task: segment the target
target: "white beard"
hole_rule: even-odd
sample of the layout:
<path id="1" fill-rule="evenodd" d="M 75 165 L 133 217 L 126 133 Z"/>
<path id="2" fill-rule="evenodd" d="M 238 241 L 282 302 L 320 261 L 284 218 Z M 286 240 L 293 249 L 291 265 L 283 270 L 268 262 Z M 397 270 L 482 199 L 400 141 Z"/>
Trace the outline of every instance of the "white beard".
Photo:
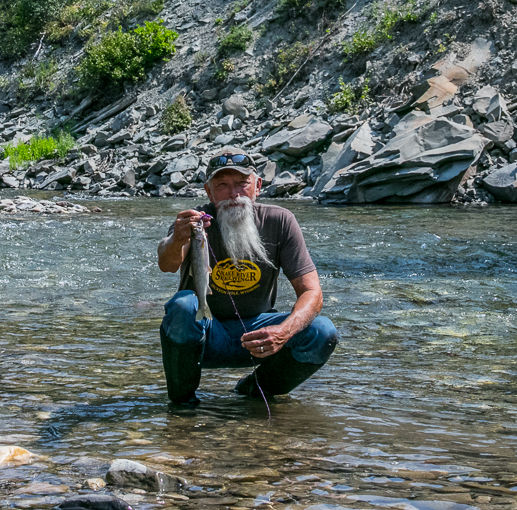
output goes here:
<path id="1" fill-rule="evenodd" d="M 261 261 L 272 267 L 275 267 L 269 258 L 255 223 L 253 205 L 252 201 L 247 197 L 238 197 L 234 200 L 231 199 L 219 202 L 217 206 L 217 219 L 221 233 L 223 244 L 229 256 L 235 265 L 242 259 Z"/>

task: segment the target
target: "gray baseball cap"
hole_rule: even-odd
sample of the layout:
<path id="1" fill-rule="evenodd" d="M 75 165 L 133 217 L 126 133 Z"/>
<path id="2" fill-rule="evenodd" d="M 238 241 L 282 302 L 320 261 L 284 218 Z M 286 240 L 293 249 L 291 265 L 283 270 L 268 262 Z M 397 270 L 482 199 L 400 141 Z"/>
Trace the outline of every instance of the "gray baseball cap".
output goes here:
<path id="1" fill-rule="evenodd" d="M 249 175 L 256 171 L 254 160 L 248 153 L 236 147 L 224 147 L 219 151 L 210 159 L 206 173 L 206 179 L 207 181 L 221 171 L 229 169 L 236 170 L 245 175 Z"/>

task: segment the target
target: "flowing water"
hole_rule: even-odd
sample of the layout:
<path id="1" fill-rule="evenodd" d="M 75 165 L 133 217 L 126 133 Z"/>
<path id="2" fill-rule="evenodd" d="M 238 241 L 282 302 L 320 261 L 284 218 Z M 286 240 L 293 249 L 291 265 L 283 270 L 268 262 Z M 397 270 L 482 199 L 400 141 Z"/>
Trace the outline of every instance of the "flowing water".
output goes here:
<path id="1" fill-rule="evenodd" d="M 293 393 L 270 402 L 272 417 L 268 422 L 265 404 L 238 396 L 230 390 L 246 370 L 204 370 L 199 393 L 201 405 L 192 411 L 168 408 L 158 336 L 163 304 L 174 292 L 179 276 L 160 272 L 156 263 L 156 246 L 179 210 L 199 204 L 201 200 L 158 199 L 76 200 L 79 204 L 102 207 L 102 212 L 76 216 L 1 215 L 0 222 L 0 444 L 20 446 L 39 456 L 32 464 L 0 467 L 0 508 L 51 508 L 68 496 L 92 492 L 85 480 L 104 476 L 111 460 L 127 458 L 184 478 L 189 484 L 175 495 L 109 487 L 100 490 L 121 497 L 136 509 L 177 508 L 373 509 L 391 508 L 427 510 L 517 508 L 517 236 L 515 207 L 466 208 L 410 206 L 327 208 L 304 202 L 279 202 L 297 215 L 320 273 L 325 299 L 324 313 L 332 318 L 340 332 L 340 343 L 328 364 Z M 289 310 L 295 296 L 286 280 L 281 281 L 278 309 Z"/>

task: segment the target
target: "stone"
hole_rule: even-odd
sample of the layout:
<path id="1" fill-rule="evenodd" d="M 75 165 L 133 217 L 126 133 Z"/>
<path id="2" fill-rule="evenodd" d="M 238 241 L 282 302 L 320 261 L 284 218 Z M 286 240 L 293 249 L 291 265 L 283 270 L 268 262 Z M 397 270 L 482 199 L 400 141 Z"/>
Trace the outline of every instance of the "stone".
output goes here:
<path id="1" fill-rule="evenodd" d="M 517 203 L 517 163 L 512 163 L 491 173 L 481 181 L 484 188 L 488 190 L 497 200 L 504 202 Z"/>
<path id="2" fill-rule="evenodd" d="M 386 202 L 419 203 L 439 203 L 450 202 L 465 172 L 476 163 L 489 141 L 473 129 L 452 122 L 442 117 L 436 118 L 430 116 L 424 123 L 420 117 L 415 118 L 418 127 L 401 131 L 383 147 L 371 156 L 363 160 L 336 171 L 323 188 L 318 197 L 321 202 L 327 204 Z"/>
<path id="3" fill-rule="evenodd" d="M 176 172 L 184 173 L 190 170 L 195 170 L 199 165 L 199 158 L 193 154 L 189 154 L 175 159 L 167 165 L 167 168 L 163 171 L 163 175 L 167 175 Z"/>
<path id="4" fill-rule="evenodd" d="M 167 141 L 164 144 L 161 149 L 161 151 L 174 151 L 181 150 L 185 148 L 187 143 L 187 139 L 186 135 L 182 133 L 183 134 L 178 134 L 172 137 Z"/>
<path id="5" fill-rule="evenodd" d="M 275 197 L 282 196 L 288 194 L 293 194 L 297 192 L 304 187 L 304 183 L 299 179 L 292 173 L 288 171 L 284 171 L 274 178 L 270 185 L 268 187 L 266 191 L 267 195 L 271 197 Z"/>
<path id="6" fill-rule="evenodd" d="M 148 173 L 155 174 L 159 174 L 166 168 L 168 163 L 166 159 L 158 158 L 160 159 L 157 159 L 150 165 L 148 169 Z"/>
<path id="7" fill-rule="evenodd" d="M 66 185 L 70 184 L 73 180 L 76 174 L 76 170 L 72 168 L 62 168 L 56 170 L 49 174 L 45 180 L 39 185 L 39 189 L 43 189 L 48 188 L 51 183 L 57 183 L 62 185 Z"/>
<path id="8" fill-rule="evenodd" d="M 472 109 L 481 116 L 485 118 L 490 122 L 499 121 L 504 116 L 509 116 L 505 101 L 493 86 L 486 86 L 477 91 L 474 97 L 474 101 L 472 105 Z"/>
<path id="9" fill-rule="evenodd" d="M 115 145 L 120 143 L 131 138 L 131 133 L 126 129 L 119 131 L 118 132 L 106 139 L 107 144 L 110 144 Z"/>
<path id="10" fill-rule="evenodd" d="M 177 172 L 173 172 L 170 176 L 170 186 L 174 189 L 180 189 L 186 186 L 188 183 L 184 176 L 181 172 L 175 171 Z"/>
<path id="11" fill-rule="evenodd" d="M 479 127 L 479 131 L 487 138 L 497 143 L 502 144 L 512 139 L 514 132 L 514 127 L 511 119 L 504 119 L 495 121 L 484 124 Z"/>
<path id="12" fill-rule="evenodd" d="M 221 119 L 219 123 L 221 127 L 223 132 L 227 132 L 232 130 L 235 128 L 233 127 L 234 121 L 234 116 L 232 115 L 227 115 Z"/>
<path id="13" fill-rule="evenodd" d="M 0 446 L 0 466 L 13 465 L 21 465 L 30 463 L 35 457 L 31 452 L 19 446 L 10 445 L 8 446 Z M 15 201 L 10 201 L 12 205 L 15 205 Z"/>
<path id="14" fill-rule="evenodd" d="M 4 186 L 5 187 L 14 188 L 18 188 L 20 187 L 20 183 L 18 179 L 11 174 L 4 174 L 0 176 L 0 181 Z"/>
<path id="15" fill-rule="evenodd" d="M 162 492 L 177 492 L 181 485 L 181 481 L 177 478 L 155 470 L 137 462 L 125 459 L 117 459 L 111 463 L 110 467 L 106 475 L 106 480 L 109 484 L 121 487 L 141 488 L 147 491 Z"/>
<path id="16" fill-rule="evenodd" d="M 131 188 L 135 186 L 136 182 L 136 175 L 134 169 L 130 169 L 123 173 L 120 179 L 120 183 L 124 184 L 126 186 Z"/>
<path id="17" fill-rule="evenodd" d="M 265 139 L 262 145 L 264 151 L 267 152 L 279 151 L 288 155 L 297 156 L 301 156 L 320 145 L 329 137 L 332 132 L 332 127 L 326 122 L 313 118 L 303 127 L 296 129 L 284 129 Z"/>
<path id="18" fill-rule="evenodd" d="M 249 113 L 245 105 L 243 97 L 239 94 L 233 94 L 227 99 L 223 102 L 222 109 L 224 115 L 232 115 L 237 118 L 243 121 L 249 118 Z"/>
<path id="19" fill-rule="evenodd" d="M 131 506 L 123 500 L 111 495 L 103 494 L 83 494 L 85 495 L 76 496 L 65 500 L 59 504 L 58 509 L 63 510 L 133 510 Z"/>

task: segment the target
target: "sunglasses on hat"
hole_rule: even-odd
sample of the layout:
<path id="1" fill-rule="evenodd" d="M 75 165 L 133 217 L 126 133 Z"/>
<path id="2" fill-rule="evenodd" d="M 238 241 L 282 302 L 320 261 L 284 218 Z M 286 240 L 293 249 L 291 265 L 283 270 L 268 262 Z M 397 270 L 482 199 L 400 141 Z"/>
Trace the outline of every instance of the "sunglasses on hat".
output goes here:
<path id="1" fill-rule="evenodd" d="M 217 156 L 213 157 L 209 162 L 209 168 L 213 169 L 233 165 L 247 167 L 255 165 L 253 161 L 249 156 L 242 154 L 224 154 Z"/>

